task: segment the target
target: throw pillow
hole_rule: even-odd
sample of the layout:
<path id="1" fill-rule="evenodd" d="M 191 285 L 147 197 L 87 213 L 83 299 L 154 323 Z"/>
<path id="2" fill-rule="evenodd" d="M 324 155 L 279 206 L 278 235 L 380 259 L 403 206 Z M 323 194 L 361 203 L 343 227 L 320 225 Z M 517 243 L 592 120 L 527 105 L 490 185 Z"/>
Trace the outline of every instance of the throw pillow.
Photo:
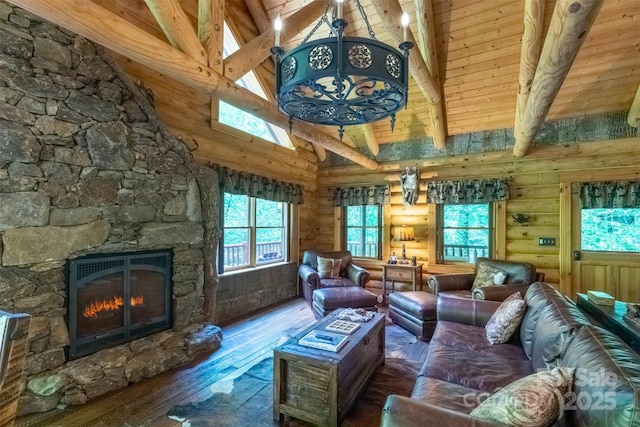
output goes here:
<path id="1" fill-rule="evenodd" d="M 499 269 L 489 265 L 485 264 L 479 264 L 474 280 L 472 288 L 472 291 L 478 288 L 488 286 L 493 286 L 497 284 L 502 284 L 506 278 L 506 273 Z M 499 283 L 495 283 L 496 276 L 500 274 L 504 277 Z"/>
<path id="2" fill-rule="evenodd" d="M 479 419 L 503 423 L 512 426 L 527 427 L 550 426 L 563 414 L 565 405 L 571 395 L 575 369 L 562 367 L 547 371 L 539 372 L 517 380 L 501 389 L 489 397 L 471 412 L 471 416 Z"/>
<path id="3" fill-rule="evenodd" d="M 318 271 L 320 278 L 338 278 L 339 276 L 342 259 L 333 259 L 317 256 L 318 267 Z"/>
<path id="4" fill-rule="evenodd" d="M 493 314 L 485 326 L 485 331 L 487 339 L 492 345 L 504 343 L 508 341 L 519 326 L 526 309 L 526 304 L 520 293 L 516 292 L 505 299 L 499 307 Z"/>

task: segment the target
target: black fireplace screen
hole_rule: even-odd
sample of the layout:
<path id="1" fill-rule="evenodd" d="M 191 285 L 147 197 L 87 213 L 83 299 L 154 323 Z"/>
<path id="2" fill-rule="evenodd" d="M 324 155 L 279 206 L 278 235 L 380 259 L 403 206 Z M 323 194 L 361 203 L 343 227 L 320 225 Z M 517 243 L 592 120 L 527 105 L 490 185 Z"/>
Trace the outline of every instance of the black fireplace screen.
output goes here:
<path id="1" fill-rule="evenodd" d="M 89 256 L 68 262 L 68 321 L 70 337 L 69 359 L 73 359 L 110 347 L 149 335 L 171 327 L 171 253 L 166 251 L 115 255 Z"/>

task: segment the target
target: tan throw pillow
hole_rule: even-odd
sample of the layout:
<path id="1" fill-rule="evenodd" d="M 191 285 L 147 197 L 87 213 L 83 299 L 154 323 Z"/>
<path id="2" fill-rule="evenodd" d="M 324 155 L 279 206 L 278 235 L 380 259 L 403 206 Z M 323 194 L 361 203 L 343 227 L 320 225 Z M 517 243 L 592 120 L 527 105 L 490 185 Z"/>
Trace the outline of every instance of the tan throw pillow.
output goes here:
<path id="1" fill-rule="evenodd" d="M 480 264 L 478 267 L 475 278 L 473 283 L 472 290 L 483 287 L 489 286 L 493 286 L 497 284 L 502 284 L 506 278 L 506 273 L 499 269 L 486 264 Z M 498 278 L 502 277 L 502 281 L 498 280 L 499 283 L 496 283 L 496 278 L 500 279 Z"/>
<path id="2" fill-rule="evenodd" d="M 517 380 L 501 389 L 489 397 L 471 412 L 471 416 L 479 419 L 497 422 L 512 426 L 527 427 L 540 427 L 552 425 L 564 412 L 564 406 L 571 395 L 575 369 L 562 367 L 547 371 L 539 372 Z"/>
<path id="3" fill-rule="evenodd" d="M 526 303 L 518 291 L 505 299 L 499 307 L 493 314 L 485 326 L 485 331 L 487 339 L 491 344 L 499 344 L 507 342 L 511 337 L 520 324 L 524 315 L 526 308 Z"/>
<path id="4" fill-rule="evenodd" d="M 342 259 L 333 259 L 317 256 L 318 267 L 318 271 L 320 278 L 338 278 L 339 276 Z"/>

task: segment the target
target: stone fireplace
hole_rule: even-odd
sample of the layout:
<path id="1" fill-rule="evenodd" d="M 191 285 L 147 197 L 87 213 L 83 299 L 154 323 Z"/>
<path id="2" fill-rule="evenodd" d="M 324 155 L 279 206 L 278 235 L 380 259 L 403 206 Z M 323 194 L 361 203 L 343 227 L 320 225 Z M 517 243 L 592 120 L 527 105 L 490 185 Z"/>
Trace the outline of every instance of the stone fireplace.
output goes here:
<path id="1" fill-rule="evenodd" d="M 209 261 L 216 253 L 211 238 L 217 226 L 210 212 L 216 199 L 210 194 L 216 183 L 213 171 L 194 163 L 188 150 L 162 126 L 155 116 L 147 90 L 137 87 L 100 48 L 77 36 L 0 0 L 0 193 L 0 310 L 32 315 L 24 386 L 19 405 L 20 415 L 76 404 L 189 362 L 220 347 L 221 330 L 207 321 L 215 316 L 214 266 Z M 68 271 L 75 271 L 75 289 L 68 288 Z M 101 261 L 89 268 L 85 261 L 101 256 Z"/>
<path id="2" fill-rule="evenodd" d="M 70 360 L 162 331 L 170 328 L 172 323 L 171 308 L 172 283 L 171 276 L 171 251 L 166 251 L 109 255 L 87 256 L 70 261 L 67 266 L 67 277 L 68 313 L 67 317 L 70 339 L 68 356 Z"/>

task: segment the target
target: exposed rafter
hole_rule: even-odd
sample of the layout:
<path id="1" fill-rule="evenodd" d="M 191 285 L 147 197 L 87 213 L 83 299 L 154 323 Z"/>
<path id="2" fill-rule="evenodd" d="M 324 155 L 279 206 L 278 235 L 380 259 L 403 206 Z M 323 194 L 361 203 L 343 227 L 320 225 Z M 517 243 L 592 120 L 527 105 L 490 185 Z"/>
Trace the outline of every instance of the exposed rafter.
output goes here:
<path id="1" fill-rule="evenodd" d="M 521 157 L 526 154 L 543 122 L 578 52 L 602 5 L 605 0 L 558 0 L 556 4 L 527 102 L 523 112 L 518 130 L 515 135 L 514 156 Z"/>
<path id="2" fill-rule="evenodd" d="M 430 73 L 427 65 L 422 56 L 415 53 L 409 55 L 410 72 L 414 80 L 424 95 L 430 103 L 436 107 L 435 111 L 430 110 L 432 116 L 436 122 L 444 122 L 444 113 L 441 100 L 442 98 L 440 88 L 435 82 Z M 402 13 L 402 10 L 397 0 L 372 0 L 373 5 L 381 18 L 387 31 L 398 45 L 403 41 L 403 32 L 400 25 Z M 444 142 L 446 139 L 445 128 L 438 126 L 434 126 L 432 130 L 434 142 L 440 148 L 444 147 Z M 410 29 L 407 36 L 409 41 L 416 44 Z"/>
<path id="3" fill-rule="evenodd" d="M 209 95 L 218 94 L 221 99 L 262 119 L 284 128 L 288 128 L 288 118 L 279 112 L 277 107 L 268 101 L 237 85 L 234 82 L 149 34 L 95 3 L 81 0 L 67 0 L 64 8 L 47 0 L 12 0 L 12 3 L 29 11 L 123 55 Z M 378 163 L 344 144 L 337 139 L 321 132 L 313 126 L 296 122 L 293 127 L 294 133 L 360 165 L 373 170 L 377 169 Z"/>
<path id="4" fill-rule="evenodd" d="M 223 63 L 224 31 L 224 16 L 225 0 L 198 0 L 198 37 L 200 41 L 205 48 L 208 55 L 208 66 L 221 75 L 224 71 Z M 217 121 L 219 117 L 219 105 L 218 98 L 214 96 L 211 99 L 211 122 Z"/>
<path id="5" fill-rule="evenodd" d="M 263 32 L 257 37 L 250 41 L 224 60 L 224 75 L 234 81 L 256 67 L 270 56 L 270 50 L 274 42 L 275 30 L 270 27 L 267 31 Z M 283 28 L 281 34 L 281 39 L 285 42 L 297 35 L 307 27 L 316 21 L 323 14 L 326 9 L 326 4 L 321 1 L 315 1 L 310 3 L 283 21 Z"/>
<path id="6" fill-rule="evenodd" d="M 524 19 L 524 27 L 521 45 L 521 54 L 519 74 L 519 85 L 516 106 L 514 129 L 514 135 L 518 132 L 522 118 L 522 114 L 526 106 L 535 74 L 541 50 L 544 19 L 544 13 L 546 0 L 525 0 Z"/>
<path id="7" fill-rule="evenodd" d="M 246 2 L 249 12 L 255 23 L 260 33 L 264 33 L 271 29 L 273 26 L 259 0 L 248 0 Z M 288 134 L 294 146 L 297 148 L 302 146 L 307 149 L 313 149 L 313 150 L 320 161 L 324 161 L 327 155 L 326 150 L 322 147 L 316 144 L 312 144 L 297 138 L 294 134 Z M 270 86 L 267 92 L 267 96 L 271 101 L 275 101 L 275 88 Z M 260 78 L 259 73 L 255 72 L 259 80 Z"/>
<path id="8" fill-rule="evenodd" d="M 432 0 L 414 0 L 417 21 L 418 35 L 418 47 L 427 66 L 429 72 L 438 88 L 441 88 L 437 52 L 437 47 L 433 14 Z M 430 115 L 432 131 L 435 146 L 439 149 L 443 149 L 446 143 L 446 137 L 447 133 L 444 104 L 444 96 L 437 103 L 428 105 Z"/>
<path id="9" fill-rule="evenodd" d="M 629 125 L 636 128 L 640 127 L 640 85 L 639 85 L 634 99 L 628 114 L 627 121 Z"/>
<path id="10" fill-rule="evenodd" d="M 172 46 L 177 48 L 202 64 L 208 64 L 208 55 L 194 31 L 186 15 L 177 0 L 145 0 L 146 3 L 162 29 Z"/>

